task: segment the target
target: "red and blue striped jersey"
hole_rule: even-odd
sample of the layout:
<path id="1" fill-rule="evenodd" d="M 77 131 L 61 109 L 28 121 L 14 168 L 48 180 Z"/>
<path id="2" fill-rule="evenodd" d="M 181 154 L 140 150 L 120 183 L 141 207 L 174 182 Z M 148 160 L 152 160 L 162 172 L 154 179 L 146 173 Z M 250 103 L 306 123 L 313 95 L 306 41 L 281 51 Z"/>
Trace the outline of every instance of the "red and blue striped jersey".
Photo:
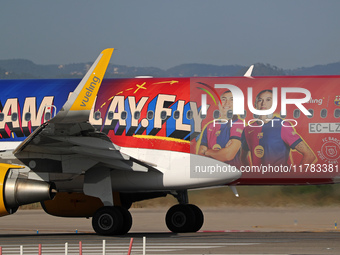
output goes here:
<path id="1" fill-rule="evenodd" d="M 246 127 L 242 135 L 242 148 L 246 151 L 250 151 L 251 155 L 252 165 L 267 165 L 278 166 L 282 165 L 285 166 L 290 164 L 289 159 L 290 149 L 294 149 L 296 145 L 300 143 L 302 140 L 299 134 L 297 134 L 293 126 L 288 124 L 287 120 L 283 126 L 282 123 L 282 118 L 274 117 L 272 121 L 264 124 L 255 121 Z"/>
<path id="2" fill-rule="evenodd" d="M 244 122 L 237 118 L 237 119 L 232 121 L 232 126 L 228 120 L 228 123 L 223 123 L 219 124 L 212 122 L 207 125 L 203 131 L 203 133 L 201 141 L 201 145 L 203 145 L 210 149 L 218 150 L 224 148 L 231 139 L 236 139 L 241 141 L 241 138 L 244 127 Z M 233 160 L 225 162 L 238 168 L 238 170 L 241 165 L 240 156 L 240 151 L 238 151 Z"/>

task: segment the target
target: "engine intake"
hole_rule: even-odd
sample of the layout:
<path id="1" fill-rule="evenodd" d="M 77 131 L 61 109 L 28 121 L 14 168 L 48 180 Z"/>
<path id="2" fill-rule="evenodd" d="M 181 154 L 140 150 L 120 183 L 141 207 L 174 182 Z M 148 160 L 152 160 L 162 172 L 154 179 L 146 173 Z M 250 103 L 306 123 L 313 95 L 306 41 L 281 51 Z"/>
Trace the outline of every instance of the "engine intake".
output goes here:
<path id="1" fill-rule="evenodd" d="M 0 216 L 11 214 L 17 211 L 18 207 L 22 205 L 53 199 L 56 192 L 54 184 L 52 184 L 42 181 L 29 179 L 19 175 L 18 168 L 22 168 L 19 166 L 4 164 L 0 164 Z"/>

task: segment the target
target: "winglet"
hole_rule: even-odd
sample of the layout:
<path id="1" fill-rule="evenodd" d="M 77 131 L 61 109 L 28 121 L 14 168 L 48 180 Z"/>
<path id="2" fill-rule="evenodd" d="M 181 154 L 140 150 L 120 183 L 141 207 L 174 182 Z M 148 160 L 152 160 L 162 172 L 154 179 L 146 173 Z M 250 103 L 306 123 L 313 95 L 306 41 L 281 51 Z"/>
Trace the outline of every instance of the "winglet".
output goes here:
<path id="1" fill-rule="evenodd" d="M 90 112 L 98 92 L 109 62 L 114 49 L 110 48 L 102 51 L 101 53 L 83 78 L 67 101 L 62 108 L 54 118 L 49 121 L 53 123 L 59 122 L 57 123 L 83 122 L 88 121 Z"/>
<path id="2" fill-rule="evenodd" d="M 251 76 L 254 66 L 255 65 L 251 65 L 244 75 L 244 77 L 250 78 L 254 78 Z"/>

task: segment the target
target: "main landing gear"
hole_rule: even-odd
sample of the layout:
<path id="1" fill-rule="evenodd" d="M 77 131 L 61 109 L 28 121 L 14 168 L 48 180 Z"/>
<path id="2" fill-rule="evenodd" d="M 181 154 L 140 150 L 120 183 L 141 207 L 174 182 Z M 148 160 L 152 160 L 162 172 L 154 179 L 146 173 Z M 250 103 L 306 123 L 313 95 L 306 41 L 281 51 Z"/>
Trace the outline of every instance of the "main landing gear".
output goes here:
<path id="1" fill-rule="evenodd" d="M 166 215 L 166 224 L 169 230 L 175 233 L 196 232 L 201 228 L 204 222 L 204 216 L 200 208 L 192 204 L 188 204 L 188 200 L 187 191 L 177 191 L 177 193 L 172 195 L 176 197 L 180 204 L 175 205 L 171 207 L 168 211 Z"/>
<path id="2" fill-rule="evenodd" d="M 92 219 L 92 224 L 93 228 L 97 234 L 104 235 L 122 235 L 127 233 L 130 229 L 132 225 L 132 219 L 131 215 L 129 211 L 123 207 L 117 206 L 104 206 L 96 211 Z"/>
<path id="3" fill-rule="evenodd" d="M 179 204 L 175 205 L 169 209 L 166 215 L 166 224 L 169 230 L 175 233 L 196 232 L 202 227 L 204 221 L 204 217 L 202 212 L 197 206 L 190 204 Z"/>
<path id="4" fill-rule="evenodd" d="M 168 229 L 174 233 L 197 232 L 202 226 L 204 221 L 204 217 L 202 212 L 196 205 L 188 204 L 188 197 L 186 189 L 185 191 L 178 191 L 172 195 L 177 198 L 179 204 L 172 206 L 168 211 L 165 218 Z M 132 218 L 130 212 L 125 208 L 121 206 L 104 206 L 96 211 L 92 219 L 92 226 L 96 233 L 100 235 L 122 235 L 128 233 L 132 225 Z"/>

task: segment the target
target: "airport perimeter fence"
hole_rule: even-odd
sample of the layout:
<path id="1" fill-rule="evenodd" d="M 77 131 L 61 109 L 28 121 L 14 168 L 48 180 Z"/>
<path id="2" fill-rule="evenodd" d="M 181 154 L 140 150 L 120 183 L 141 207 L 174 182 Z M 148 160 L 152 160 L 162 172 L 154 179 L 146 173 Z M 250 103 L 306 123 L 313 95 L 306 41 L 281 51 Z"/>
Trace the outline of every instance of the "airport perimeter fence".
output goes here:
<path id="1" fill-rule="evenodd" d="M 126 254 L 130 255 L 131 253 L 134 239 L 131 237 L 129 246 L 124 245 L 120 244 L 107 244 L 105 240 L 103 240 L 101 245 L 97 244 L 86 244 L 79 240 L 79 245 L 75 244 L 70 244 L 67 242 L 63 245 L 52 244 L 26 245 L 21 245 L 17 246 L 13 245 L 6 245 L 0 246 L 0 255 L 8 255 L 13 254 L 28 255 L 35 254 L 41 255 L 62 254 L 69 255 L 98 254 L 108 255 L 113 254 Z M 143 241 L 142 246 L 137 248 L 138 254 L 146 255 L 146 237 L 143 237 Z"/>

